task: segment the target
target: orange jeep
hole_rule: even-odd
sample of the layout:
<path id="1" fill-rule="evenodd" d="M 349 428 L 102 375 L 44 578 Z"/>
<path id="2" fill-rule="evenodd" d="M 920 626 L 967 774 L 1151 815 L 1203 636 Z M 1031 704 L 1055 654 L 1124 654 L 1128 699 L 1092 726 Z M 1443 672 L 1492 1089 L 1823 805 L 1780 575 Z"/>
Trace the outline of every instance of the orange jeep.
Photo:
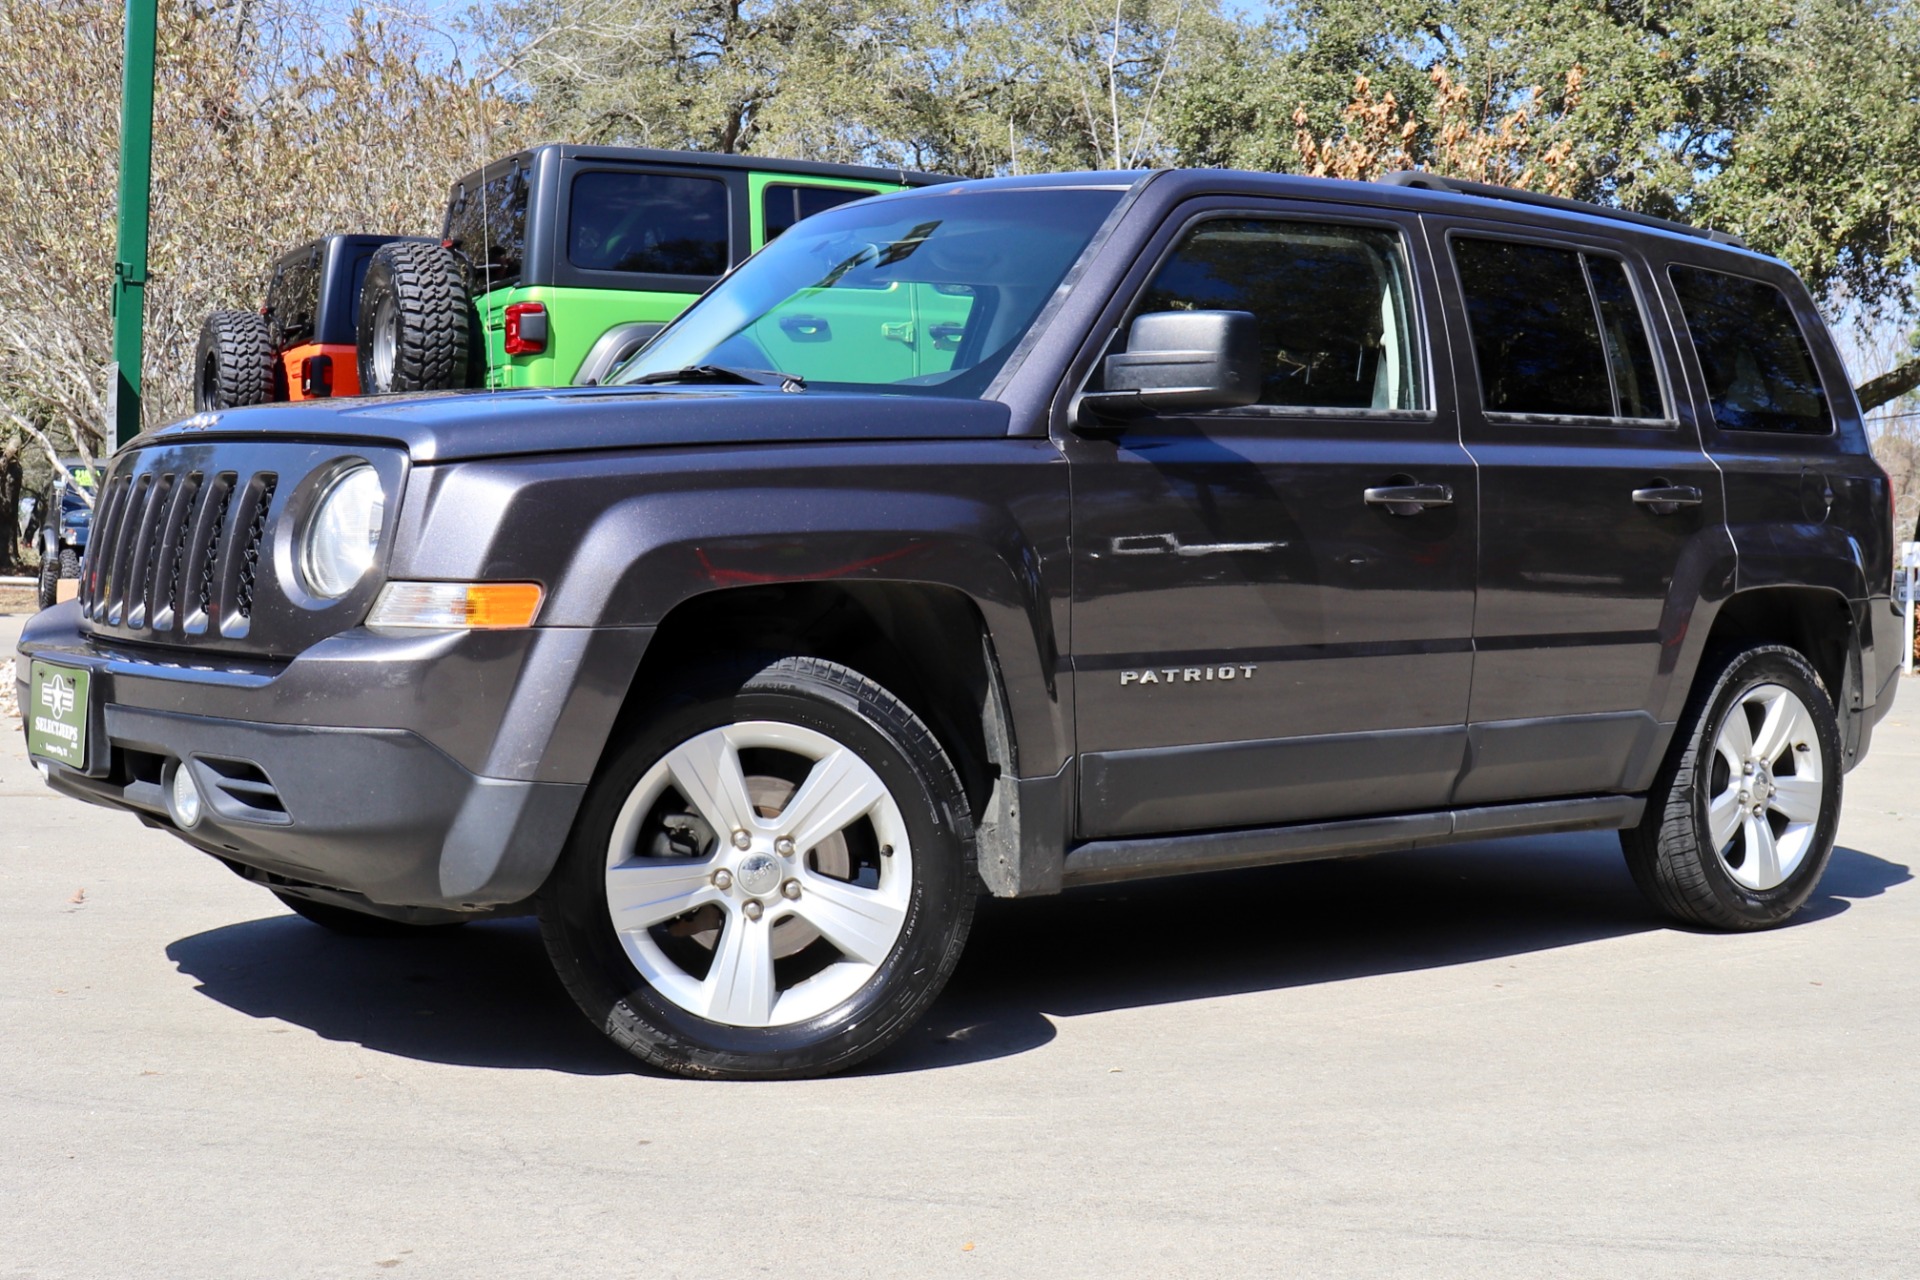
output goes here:
<path id="1" fill-rule="evenodd" d="M 355 339 L 361 290 L 371 256 L 383 245 L 412 238 L 374 235 L 334 235 L 314 240 L 280 257 L 271 270 L 264 306 L 258 311 L 226 310 L 213 312 L 204 322 L 196 349 L 193 398 L 195 410 L 216 410 L 262 403 L 361 394 Z"/>

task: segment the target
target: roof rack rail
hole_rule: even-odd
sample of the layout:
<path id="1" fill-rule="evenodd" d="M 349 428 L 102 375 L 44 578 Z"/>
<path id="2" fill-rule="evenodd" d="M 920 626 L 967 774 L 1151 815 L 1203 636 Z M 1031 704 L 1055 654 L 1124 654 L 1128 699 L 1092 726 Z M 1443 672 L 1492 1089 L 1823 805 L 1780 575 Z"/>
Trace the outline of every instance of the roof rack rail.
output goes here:
<path id="1" fill-rule="evenodd" d="M 1387 175 L 1378 180 L 1386 184 L 1494 199 L 1623 221 L 1687 235 L 1738 248 L 1749 248 L 1745 240 L 1732 234 L 1646 214 L 1494 184 L 1446 177 L 1419 170 L 1404 170 Z"/>

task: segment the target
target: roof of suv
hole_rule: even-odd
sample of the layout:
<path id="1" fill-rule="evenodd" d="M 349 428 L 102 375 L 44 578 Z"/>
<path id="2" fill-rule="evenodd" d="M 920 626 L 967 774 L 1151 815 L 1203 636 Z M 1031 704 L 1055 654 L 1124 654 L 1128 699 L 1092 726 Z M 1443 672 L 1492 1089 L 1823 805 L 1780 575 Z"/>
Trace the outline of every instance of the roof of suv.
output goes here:
<path id="1" fill-rule="evenodd" d="M 1640 231 L 1708 242 L 1738 253 L 1771 259 L 1733 235 L 1633 211 L 1497 185 L 1447 178 L 1419 171 L 1402 171 L 1372 182 L 1276 173 L 1234 170 L 1168 169 L 1053 173 L 966 180 L 956 190 L 1086 187 L 1121 189 L 1165 183 L 1194 188 L 1193 195 L 1220 192 L 1224 186 L 1274 196 L 1338 201 L 1431 212 L 1472 209 L 1477 215 L 1507 220 L 1566 224 L 1569 220 L 1600 221 L 1616 232 L 1623 223 Z"/>
<path id="2" fill-rule="evenodd" d="M 516 161 L 530 164 L 538 153 L 556 153 L 560 159 L 599 162 L 639 162 L 699 168 L 747 170 L 799 176 L 887 182 L 912 187 L 957 181 L 953 176 L 914 171 L 906 169 L 801 160 L 775 156 L 684 151 L 650 148 L 544 143 L 499 157 L 457 179 L 459 184 L 477 182 L 482 176 Z"/>

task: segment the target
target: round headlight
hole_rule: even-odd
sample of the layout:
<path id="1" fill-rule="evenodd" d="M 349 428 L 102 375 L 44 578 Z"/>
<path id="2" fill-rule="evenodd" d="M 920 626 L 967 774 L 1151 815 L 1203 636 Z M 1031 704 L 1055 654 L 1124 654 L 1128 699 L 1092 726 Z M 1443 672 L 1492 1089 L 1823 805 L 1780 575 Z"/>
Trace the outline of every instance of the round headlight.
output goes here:
<path id="1" fill-rule="evenodd" d="M 301 556 L 301 567 L 308 589 L 323 598 L 343 597 L 373 567 L 384 522 L 385 496 L 378 475 L 370 465 L 358 464 L 345 469 L 331 481 L 318 500 L 307 523 Z"/>

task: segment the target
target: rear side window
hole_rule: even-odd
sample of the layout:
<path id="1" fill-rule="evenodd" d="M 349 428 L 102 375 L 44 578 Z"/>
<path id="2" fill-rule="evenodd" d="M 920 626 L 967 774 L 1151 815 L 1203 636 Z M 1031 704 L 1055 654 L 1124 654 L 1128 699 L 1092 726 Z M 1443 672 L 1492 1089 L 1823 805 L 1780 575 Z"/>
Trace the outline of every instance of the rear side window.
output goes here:
<path id="1" fill-rule="evenodd" d="M 1807 342 L 1786 296 L 1771 284 L 1704 269 L 1674 265 L 1670 273 L 1706 383 L 1716 425 L 1730 430 L 1827 435 L 1832 429 L 1832 417 Z"/>
<path id="2" fill-rule="evenodd" d="M 762 201 L 764 240 L 770 242 L 802 219 L 875 193 L 871 191 L 771 183 L 763 190 Z"/>
<path id="3" fill-rule="evenodd" d="M 1376 228 L 1247 219 L 1209 221 L 1190 232 L 1147 289 L 1136 313 L 1184 310 L 1233 310 L 1253 313 L 1258 324 L 1266 366 L 1260 404 L 1300 408 L 1410 410 L 1425 408 L 1404 252 L 1398 232 Z"/>
<path id="4" fill-rule="evenodd" d="M 1645 323 L 1623 264 L 1614 258 L 1548 246 L 1460 236 L 1452 243 L 1480 377 L 1483 408 L 1489 412 L 1662 421 L 1668 416 Z"/>
<path id="5" fill-rule="evenodd" d="M 270 339 L 277 349 L 284 350 L 310 342 L 314 338 L 320 281 L 318 252 L 293 259 L 283 259 L 270 282 L 266 303 Z"/>
<path id="6" fill-rule="evenodd" d="M 530 185 L 529 170 L 518 167 L 495 175 L 472 190 L 462 184 L 450 204 L 444 236 L 465 262 L 470 292 L 475 295 L 516 283 L 523 272 Z"/>
<path id="7" fill-rule="evenodd" d="M 603 171 L 582 173 L 574 179 L 571 190 L 567 256 L 574 267 L 593 270 L 697 276 L 719 276 L 729 263 L 728 194 L 724 180 L 659 174 Z"/>

